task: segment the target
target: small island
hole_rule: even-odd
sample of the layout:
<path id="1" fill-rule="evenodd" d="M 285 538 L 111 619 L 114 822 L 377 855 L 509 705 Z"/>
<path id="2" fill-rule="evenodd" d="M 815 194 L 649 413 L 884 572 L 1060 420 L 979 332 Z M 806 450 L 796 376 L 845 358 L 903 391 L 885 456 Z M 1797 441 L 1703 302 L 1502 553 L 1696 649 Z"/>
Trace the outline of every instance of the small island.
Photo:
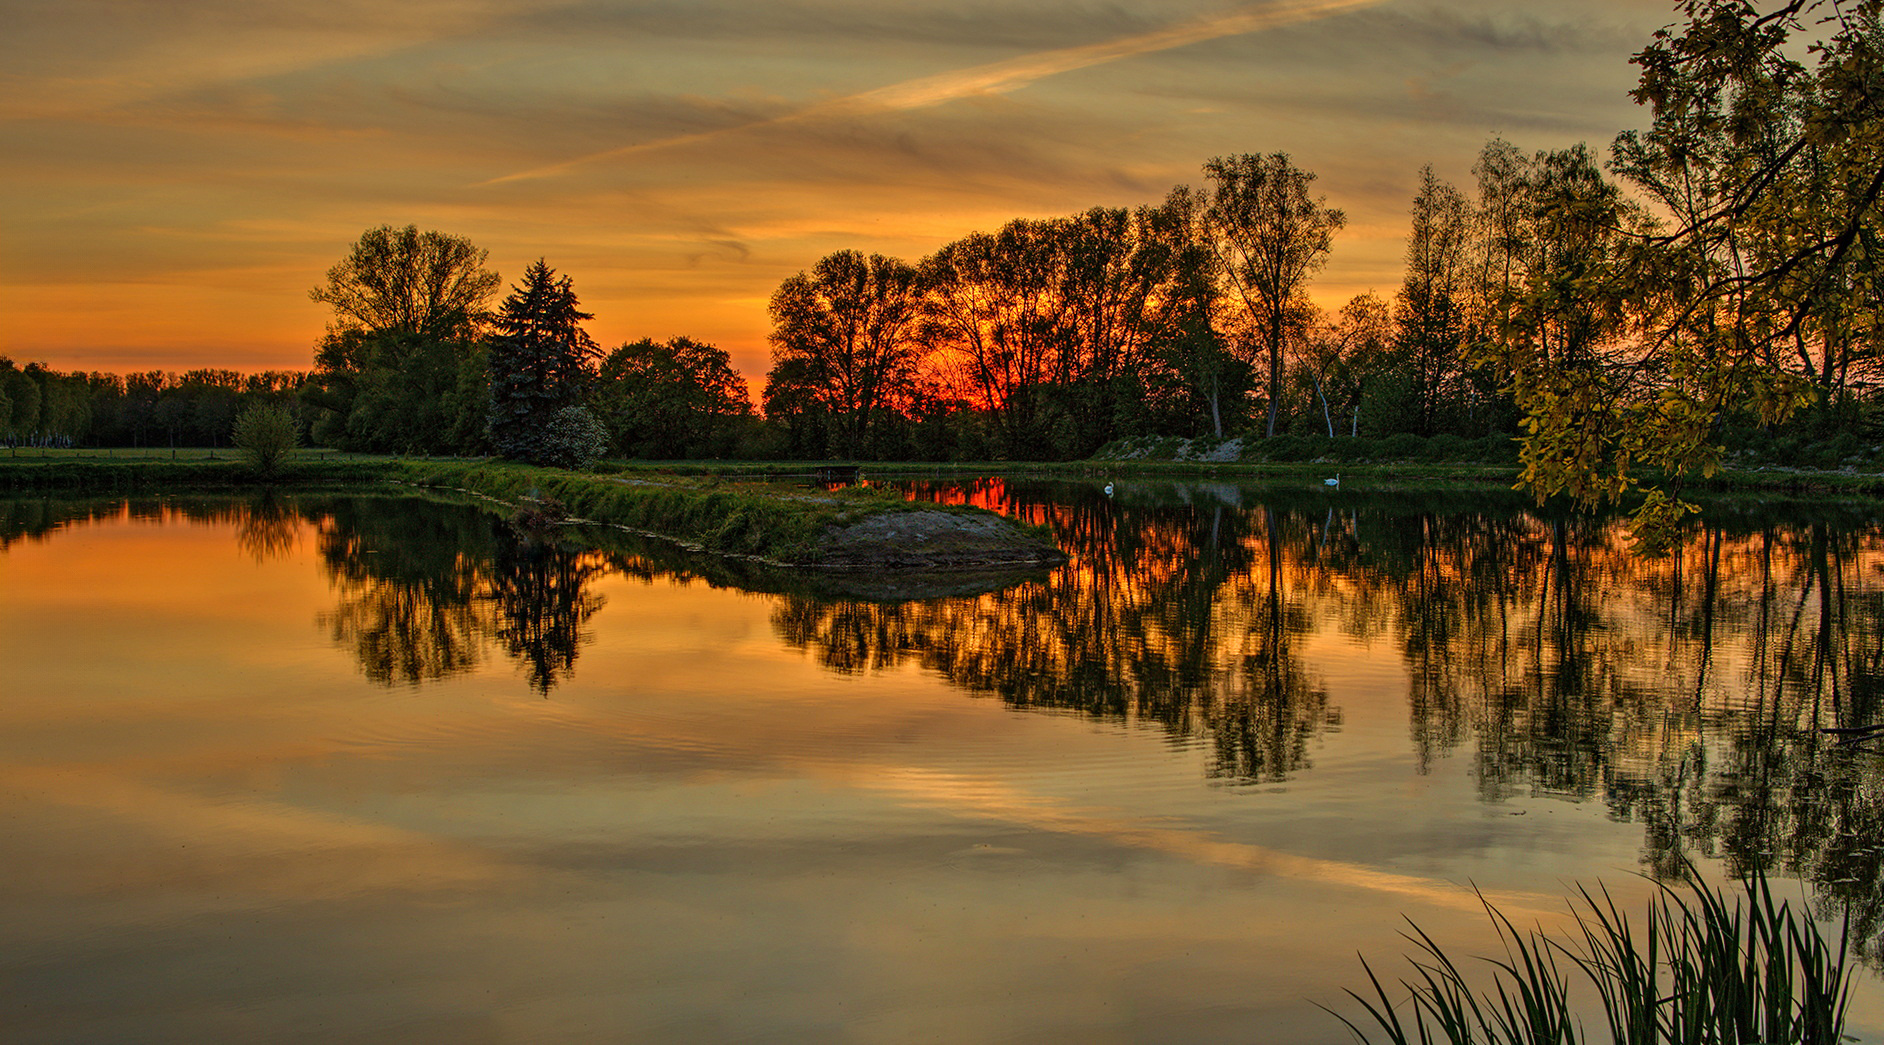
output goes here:
<path id="1" fill-rule="evenodd" d="M 744 557 L 779 566 L 849 571 L 979 571 L 1047 567 L 1067 560 L 1047 531 L 976 507 L 912 502 L 875 487 L 811 491 L 771 482 L 638 474 L 586 473 L 502 463 L 390 463 L 388 478 L 418 486 L 458 490 L 561 521 L 603 524 L 671 540 L 693 550 Z"/>

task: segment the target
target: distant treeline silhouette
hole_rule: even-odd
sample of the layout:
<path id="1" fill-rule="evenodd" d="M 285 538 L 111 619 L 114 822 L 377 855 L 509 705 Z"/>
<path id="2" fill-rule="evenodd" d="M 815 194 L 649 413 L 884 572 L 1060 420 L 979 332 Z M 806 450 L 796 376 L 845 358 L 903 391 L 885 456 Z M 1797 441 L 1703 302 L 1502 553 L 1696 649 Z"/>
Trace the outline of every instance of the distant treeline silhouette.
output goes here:
<path id="1" fill-rule="evenodd" d="M 229 447 L 235 417 L 250 406 L 261 402 L 295 404 L 306 379 L 305 372 L 275 370 L 246 374 L 227 369 L 195 369 L 183 372 L 152 370 L 122 375 L 102 372 L 57 372 L 35 362 L 21 367 L 0 355 L 0 446 L 72 447 L 77 446 L 130 447 L 153 446 Z"/>

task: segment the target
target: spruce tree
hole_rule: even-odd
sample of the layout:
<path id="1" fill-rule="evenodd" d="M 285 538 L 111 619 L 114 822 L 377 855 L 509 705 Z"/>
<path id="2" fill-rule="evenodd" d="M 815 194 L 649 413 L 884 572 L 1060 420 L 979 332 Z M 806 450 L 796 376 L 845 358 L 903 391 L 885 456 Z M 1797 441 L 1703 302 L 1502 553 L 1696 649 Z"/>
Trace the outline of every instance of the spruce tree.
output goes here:
<path id="1" fill-rule="evenodd" d="M 499 308 L 489 354 L 490 410 L 488 428 L 492 446 L 502 457 L 534 463 L 552 463 L 545 440 L 558 413 L 567 407 L 579 407 L 600 349 L 581 327 L 581 322 L 593 317 L 580 311 L 569 276 L 558 277 L 542 259 L 532 265 Z"/>

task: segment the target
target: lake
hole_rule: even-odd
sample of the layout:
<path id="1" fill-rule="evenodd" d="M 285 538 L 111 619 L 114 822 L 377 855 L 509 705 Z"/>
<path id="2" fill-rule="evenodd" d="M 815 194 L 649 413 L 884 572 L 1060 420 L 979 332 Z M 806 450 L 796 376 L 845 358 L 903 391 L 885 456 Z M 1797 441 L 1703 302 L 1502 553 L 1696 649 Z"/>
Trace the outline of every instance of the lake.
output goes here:
<path id="1" fill-rule="evenodd" d="M 1713 879 L 1765 869 L 1783 897 L 1850 924 L 1863 970 L 1850 1031 L 1874 1042 L 1884 1030 L 1884 759 L 1820 730 L 1884 721 L 1884 525 L 1868 507 L 1724 503 L 1672 557 L 1637 559 L 1617 521 L 1546 512 L 1500 492 L 1166 482 L 1035 482 L 995 479 L 900 483 L 908 497 L 974 503 L 1051 526 L 1073 561 L 1051 573 L 886 586 L 879 577 L 811 577 L 701 556 L 610 530 L 521 533 L 472 503 L 371 493 L 257 499 L 0 500 L 0 1009 L 8 1042 L 1348 1042 L 1344 988 L 1366 986 L 1359 956 L 1399 977 L 1409 920 L 1459 954 L 1497 947 L 1475 889 L 1519 922 L 1561 925 L 1576 884 L 1603 885 L 1633 909 L 1687 861 Z"/>

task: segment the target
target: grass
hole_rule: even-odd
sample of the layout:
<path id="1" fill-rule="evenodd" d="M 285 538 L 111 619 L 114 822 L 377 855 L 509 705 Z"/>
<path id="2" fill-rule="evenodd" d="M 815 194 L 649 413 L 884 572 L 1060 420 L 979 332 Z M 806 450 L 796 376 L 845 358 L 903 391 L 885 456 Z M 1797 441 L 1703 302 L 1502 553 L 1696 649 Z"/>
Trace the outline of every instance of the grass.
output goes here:
<path id="1" fill-rule="evenodd" d="M 597 475 L 508 463 L 405 462 L 390 466 L 390 476 L 416 485 L 464 490 L 512 504 L 552 499 L 572 516 L 680 539 L 711 552 L 752 556 L 777 563 L 814 564 L 826 555 L 820 541 L 831 527 L 840 527 L 885 513 L 924 510 L 970 515 L 989 515 L 980 508 L 912 503 L 889 491 L 853 488 L 830 491 L 803 490 L 776 483 L 730 479 L 718 476 L 688 477 L 631 473 Z M 1051 537 L 1041 528 L 1015 523 L 1016 545 L 1052 545 Z"/>
<path id="2" fill-rule="evenodd" d="M 1476 988 L 1472 977 L 1416 924 L 1406 938 L 1416 946 L 1414 979 L 1399 981 L 1406 997 L 1398 1001 L 1363 958 L 1372 996 L 1347 991 L 1366 1010 L 1359 1023 L 1334 1012 L 1364 1043 L 1480 1045 L 1579 1045 L 1583 1042 L 1613 1042 L 1619 1045 L 1838 1045 L 1851 992 L 1843 931 L 1835 946 L 1824 938 L 1815 922 L 1774 897 L 1764 877 L 1751 878 L 1734 898 L 1691 877 L 1686 893 L 1662 883 L 1640 924 L 1623 912 L 1608 893 L 1582 890 L 1572 908 L 1577 931 L 1562 939 L 1534 930 L 1522 932 L 1490 904 L 1485 905 L 1506 952 L 1504 958 L 1487 958 L 1492 985 Z M 1573 1000 L 1592 1000 L 1603 1024 L 1598 1036 L 1589 1036 Z"/>
<path id="3" fill-rule="evenodd" d="M 885 513 L 921 510 L 970 515 L 988 515 L 980 508 L 913 503 L 883 489 L 805 490 L 783 478 L 800 479 L 817 466 L 786 463 L 737 463 L 720 470 L 681 476 L 666 468 L 608 463 L 589 473 L 482 460 L 416 458 L 300 450 L 267 479 L 231 450 L 21 450 L 16 458 L 0 453 L 0 493 L 69 495 L 230 490 L 267 485 L 300 489 L 341 487 L 390 481 L 467 491 L 515 506 L 551 497 L 575 516 L 677 539 L 712 552 L 753 556 L 778 563 L 815 564 L 822 556 L 820 541 L 829 530 Z M 1052 546 L 1051 534 L 1043 528 L 1015 522 L 1016 546 Z"/>
<path id="4" fill-rule="evenodd" d="M 1475 490 L 1528 502 L 1528 495 L 1511 493 L 1511 468 L 1444 460 L 1365 464 L 1320 461 L 1216 462 L 1132 459 L 1061 462 L 871 462 L 863 465 L 866 478 L 935 478 L 996 475 L 1015 478 L 1087 480 L 1129 478 L 1313 485 L 1337 471 L 1343 476 L 1343 497 Z M 600 476 L 644 480 L 683 490 L 691 482 L 738 487 L 785 502 L 766 509 L 737 498 L 707 500 L 676 492 L 665 506 L 615 504 L 626 515 L 621 524 L 694 542 L 705 548 L 790 560 L 803 553 L 804 543 L 818 527 L 836 519 L 790 501 L 800 493 L 787 484 L 801 482 L 824 462 L 720 461 L 608 461 L 590 470 Z M 252 488 L 265 482 L 230 449 L 22 449 L 0 449 L 0 494 L 117 494 L 156 491 L 214 491 Z M 1690 484 L 1686 495 L 1704 505 L 1705 515 L 1739 520 L 1785 512 L 1798 505 L 1869 507 L 1884 491 L 1884 477 L 1874 473 L 1724 472 L 1708 484 Z M 476 459 L 401 457 L 300 449 L 267 484 L 281 487 L 329 489 L 399 479 L 411 482 L 411 469 L 512 469 L 521 467 Z M 851 502 L 854 511 L 898 510 L 893 498 L 884 503 Z M 576 508 L 589 502 L 589 497 L 562 498 Z M 753 528 L 782 527 L 770 537 Z M 726 512 L 715 521 L 703 517 L 711 511 Z M 862 496 L 853 491 L 840 491 L 840 499 Z M 610 518 L 600 509 L 592 518 Z"/>
<path id="5" fill-rule="evenodd" d="M 507 464 L 465 464 L 438 462 L 410 462 L 394 469 L 401 479 L 418 485 L 462 489 L 510 503 L 547 498 L 558 501 L 573 516 L 685 539 L 713 552 L 751 555 L 777 561 L 800 561 L 810 557 L 817 537 L 830 525 L 840 525 L 860 516 L 867 507 L 855 496 L 791 497 L 773 487 L 708 479 L 666 478 L 658 482 Z"/>

